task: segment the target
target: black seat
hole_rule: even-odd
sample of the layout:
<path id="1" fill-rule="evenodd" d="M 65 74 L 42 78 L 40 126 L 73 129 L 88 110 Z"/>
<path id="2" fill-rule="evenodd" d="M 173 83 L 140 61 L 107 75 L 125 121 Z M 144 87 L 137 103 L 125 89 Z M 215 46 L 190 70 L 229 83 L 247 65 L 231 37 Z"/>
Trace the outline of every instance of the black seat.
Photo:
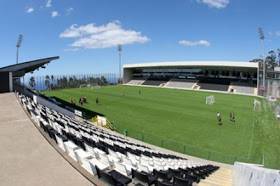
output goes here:
<path id="1" fill-rule="evenodd" d="M 156 186 L 173 186 L 173 184 L 168 182 L 158 181 L 156 182 Z"/>
<path id="2" fill-rule="evenodd" d="M 166 171 L 159 170 L 161 171 L 154 170 L 153 173 L 157 178 L 162 180 L 165 181 L 170 181 L 172 179 L 172 175 L 170 174 Z"/>
<path id="3" fill-rule="evenodd" d="M 173 185 L 174 186 L 192 186 L 192 183 L 188 180 L 180 178 L 176 176 L 174 176 Z"/>
<path id="4" fill-rule="evenodd" d="M 181 177 L 183 173 L 179 170 L 177 169 L 172 169 L 170 167 L 168 171 L 170 175 L 174 176 Z"/>
<path id="5" fill-rule="evenodd" d="M 107 183 L 114 186 L 125 186 L 131 182 L 132 180 L 129 178 L 123 175 L 122 175 L 116 171 L 112 170 L 114 171 L 106 172 L 101 170 L 96 166 L 95 166 L 98 178 L 100 178 Z"/>
<path id="6" fill-rule="evenodd" d="M 65 135 L 57 133 L 54 135 L 56 135 L 60 138 L 62 138 L 60 139 L 64 142 L 68 141 L 68 139 Z"/>
<path id="7" fill-rule="evenodd" d="M 156 177 L 152 175 L 142 172 L 138 172 L 138 171 L 132 169 L 132 178 L 135 178 L 142 182 L 147 183 L 149 186 L 155 183 L 156 181 Z"/>
<path id="8" fill-rule="evenodd" d="M 115 180 L 119 185 L 123 185 L 125 186 L 130 183 L 133 182 L 131 181 L 133 180 L 128 177 L 123 175 L 115 170 L 111 170 L 109 173 Z"/>
<path id="9" fill-rule="evenodd" d="M 111 185 L 115 185 L 113 186 L 117 185 L 117 184 L 113 177 L 109 174 L 101 170 L 96 166 L 95 166 L 98 178 L 100 179 L 100 178 L 106 182 L 107 183 Z"/>
<path id="10" fill-rule="evenodd" d="M 50 137 L 51 138 L 57 143 L 57 141 L 55 137 L 55 135 L 57 132 L 53 129 L 49 129 L 48 134 Z"/>

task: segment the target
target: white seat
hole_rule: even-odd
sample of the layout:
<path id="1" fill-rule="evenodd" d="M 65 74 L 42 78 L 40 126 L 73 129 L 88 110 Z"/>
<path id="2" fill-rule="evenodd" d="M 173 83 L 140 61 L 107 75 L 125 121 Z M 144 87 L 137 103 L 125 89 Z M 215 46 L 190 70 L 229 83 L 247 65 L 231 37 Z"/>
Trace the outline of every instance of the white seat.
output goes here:
<path id="1" fill-rule="evenodd" d="M 85 143 L 84 142 L 86 150 L 86 151 L 91 154 L 91 155 L 95 157 L 94 148 L 89 145 Z"/>
<path id="2" fill-rule="evenodd" d="M 59 148 L 65 152 L 66 151 L 64 143 L 62 139 L 55 134 L 55 137 Z"/>
<path id="3" fill-rule="evenodd" d="M 94 148 L 93 151 L 94 151 L 94 155 L 96 158 L 100 158 L 100 155 L 104 155 L 107 154 L 103 151 L 97 148 Z"/>
<path id="4" fill-rule="evenodd" d="M 96 173 L 95 167 L 92 167 L 89 161 L 93 159 L 93 157 L 87 152 L 81 149 L 79 149 L 74 151 L 77 159 L 78 159 L 78 161 L 83 168 L 90 173 L 90 174 L 95 175 Z"/>
<path id="5" fill-rule="evenodd" d="M 95 166 L 97 166 L 100 170 L 104 170 L 110 167 L 109 163 L 107 164 L 105 164 L 99 160 L 95 158 L 93 158 L 89 160 L 89 163 L 93 171 L 94 169 L 96 173 Z"/>
<path id="6" fill-rule="evenodd" d="M 146 166 L 139 164 L 138 165 L 138 169 L 136 169 L 140 172 L 142 172 L 142 171 L 147 173 L 151 172 L 150 171 L 147 166 Z"/>
<path id="7" fill-rule="evenodd" d="M 126 167 L 126 166 L 118 162 L 115 162 L 114 165 L 114 169 L 120 173 L 126 176 L 129 176 L 131 173 L 131 168 L 129 171 Z"/>
<path id="8" fill-rule="evenodd" d="M 137 169 L 137 164 L 133 164 L 130 159 L 129 159 L 126 157 L 122 159 L 122 163 L 126 168 L 126 169 L 131 171 L 131 169 Z"/>
<path id="9" fill-rule="evenodd" d="M 121 160 L 121 159 L 116 152 L 113 151 L 109 149 L 109 151 L 108 149 L 109 153 L 108 157 L 111 162 L 120 162 Z"/>
<path id="10" fill-rule="evenodd" d="M 88 158 L 92 158 L 92 155 L 91 157 L 90 153 L 87 152 L 82 149 L 78 149 L 74 151 L 74 152 L 76 156 L 76 158 L 80 164 L 83 164 L 85 160 L 86 161 L 88 160 Z"/>
<path id="11" fill-rule="evenodd" d="M 139 165 L 144 166 L 149 170 L 144 172 L 152 172 L 154 168 L 154 165 L 150 163 L 150 161 L 145 160 L 141 159 Z M 139 169 L 139 166 L 138 167 Z"/>
<path id="12" fill-rule="evenodd" d="M 70 141 L 66 141 L 68 142 L 64 142 L 64 145 L 67 153 L 70 157 L 76 161 L 77 161 L 76 156 L 74 152 L 76 150 L 80 149 L 79 147 L 72 142 Z"/>
<path id="13" fill-rule="evenodd" d="M 39 125 L 40 127 L 40 121 L 39 123 L 40 117 L 38 114 L 34 119 L 34 120 L 38 127 Z"/>

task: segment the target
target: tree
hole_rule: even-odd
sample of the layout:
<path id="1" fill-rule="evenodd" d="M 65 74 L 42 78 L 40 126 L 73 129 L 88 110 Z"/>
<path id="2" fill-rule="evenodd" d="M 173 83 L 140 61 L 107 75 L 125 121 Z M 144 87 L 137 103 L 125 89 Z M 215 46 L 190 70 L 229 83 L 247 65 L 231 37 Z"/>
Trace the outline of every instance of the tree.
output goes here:
<path id="1" fill-rule="evenodd" d="M 68 80 L 66 76 L 62 76 L 64 77 L 59 77 L 61 78 L 57 80 L 57 82 L 56 87 L 59 88 L 66 88 L 68 84 Z"/>
<path id="2" fill-rule="evenodd" d="M 34 89 L 36 85 L 35 78 L 32 76 L 29 80 L 29 84 L 30 88 Z"/>
<path id="3" fill-rule="evenodd" d="M 274 67 L 278 66 L 277 65 L 277 55 L 275 51 L 272 50 L 268 52 L 268 55 L 265 60 L 266 60 L 267 68 L 271 70 L 274 70 Z"/>
<path id="4" fill-rule="evenodd" d="M 278 50 L 271 50 L 269 51 L 267 56 L 265 57 L 265 61 L 267 66 L 267 70 L 268 69 L 273 71 L 275 67 L 280 66 L 280 49 L 276 49 Z M 261 69 L 263 64 L 263 59 L 257 58 L 250 61 L 251 62 L 255 62 L 255 63 L 259 62 L 260 66 Z"/>
<path id="5" fill-rule="evenodd" d="M 101 76 L 101 85 L 107 85 L 108 83 L 105 77 L 103 76 Z"/>
<path id="6" fill-rule="evenodd" d="M 50 89 L 50 77 L 47 75 L 46 74 L 45 81 L 45 85 L 48 90 Z"/>
<path id="7" fill-rule="evenodd" d="M 55 76 L 51 75 L 51 89 L 55 88 L 54 87 L 55 82 L 54 81 L 54 77 Z"/>
<path id="8" fill-rule="evenodd" d="M 280 66 L 280 48 L 278 48 L 277 51 L 277 66 Z"/>

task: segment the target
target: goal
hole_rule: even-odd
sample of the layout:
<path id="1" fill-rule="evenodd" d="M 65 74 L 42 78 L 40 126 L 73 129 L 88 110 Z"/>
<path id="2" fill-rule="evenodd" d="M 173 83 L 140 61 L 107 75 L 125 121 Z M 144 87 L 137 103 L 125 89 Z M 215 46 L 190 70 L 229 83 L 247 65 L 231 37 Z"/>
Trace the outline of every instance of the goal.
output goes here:
<path id="1" fill-rule="evenodd" d="M 259 100 L 255 99 L 254 98 L 253 107 L 254 111 L 259 111 L 257 112 L 261 111 L 261 102 Z"/>
<path id="2" fill-rule="evenodd" d="M 208 96 L 206 96 L 206 104 L 209 105 L 213 105 L 215 102 L 215 97 L 212 95 Z"/>

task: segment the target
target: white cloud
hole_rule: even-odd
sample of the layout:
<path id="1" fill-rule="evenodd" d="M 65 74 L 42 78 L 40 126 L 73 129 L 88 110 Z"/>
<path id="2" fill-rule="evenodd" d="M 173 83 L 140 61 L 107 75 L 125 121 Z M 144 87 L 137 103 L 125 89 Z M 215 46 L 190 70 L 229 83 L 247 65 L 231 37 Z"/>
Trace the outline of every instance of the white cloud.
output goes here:
<path id="1" fill-rule="evenodd" d="M 30 7 L 26 9 L 26 13 L 30 13 L 34 12 L 34 8 L 32 7 Z"/>
<path id="2" fill-rule="evenodd" d="M 45 7 L 48 8 L 52 7 L 52 0 L 47 0 L 46 3 Z"/>
<path id="3" fill-rule="evenodd" d="M 56 11 L 52 11 L 51 13 L 51 17 L 54 17 L 52 18 L 59 16 L 59 13 Z"/>
<path id="4" fill-rule="evenodd" d="M 188 40 L 180 40 L 178 43 L 181 45 L 189 47 L 197 46 L 201 46 L 208 47 L 211 45 L 209 41 L 205 40 L 192 41 Z"/>
<path id="5" fill-rule="evenodd" d="M 148 37 L 144 36 L 139 32 L 133 30 L 127 29 L 122 28 L 122 26 L 119 21 L 113 21 L 115 22 L 110 22 L 106 24 L 98 26 L 93 23 L 88 24 L 79 26 L 74 24 L 68 28 L 63 32 L 60 35 L 61 38 L 71 38 L 75 40 L 70 46 L 73 48 L 107 48 L 114 47 L 120 44 L 124 45 L 136 43 L 145 43 L 149 41 Z"/>
<path id="6" fill-rule="evenodd" d="M 79 51 L 79 48 L 66 48 L 68 49 L 64 49 L 64 51 L 69 52 L 74 52 Z"/>
<path id="7" fill-rule="evenodd" d="M 227 7 L 230 1 L 228 0 L 197 0 L 197 2 L 205 4 L 212 8 L 216 8 L 220 9 L 225 8 Z"/>
<path id="8" fill-rule="evenodd" d="M 75 9 L 71 7 L 67 9 L 66 10 L 66 15 L 70 15 L 74 10 Z"/>
<path id="9" fill-rule="evenodd" d="M 280 30 L 278 31 L 271 32 L 267 33 L 270 35 L 268 36 L 275 37 L 280 37 Z"/>

